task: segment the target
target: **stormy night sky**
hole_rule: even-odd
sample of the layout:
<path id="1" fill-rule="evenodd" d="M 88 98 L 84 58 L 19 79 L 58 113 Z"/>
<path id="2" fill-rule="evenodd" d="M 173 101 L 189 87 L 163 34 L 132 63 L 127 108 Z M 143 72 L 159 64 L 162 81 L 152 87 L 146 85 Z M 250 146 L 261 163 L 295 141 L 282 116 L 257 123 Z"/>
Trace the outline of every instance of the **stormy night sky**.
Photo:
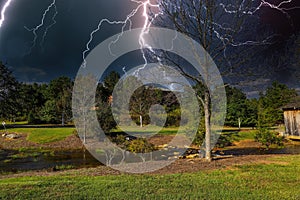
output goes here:
<path id="1" fill-rule="evenodd" d="M 37 32 L 37 36 L 36 45 L 31 48 L 34 37 L 33 33 L 27 30 L 35 27 L 41 23 L 41 19 L 45 10 L 51 4 L 52 0 L 12 0 L 11 4 L 6 11 L 5 16 L 5 20 L 0 30 L 0 60 L 13 71 L 19 81 L 28 82 L 47 82 L 59 76 L 67 76 L 74 78 L 82 62 L 82 53 L 89 38 L 90 32 L 97 27 L 98 22 L 103 18 L 107 18 L 111 20 L 122 20 L 137 5 L 129 0 L 57 0 L 56 5 L 58 14 L 55 19 L 56 23 L 48 31 L 45 41 L 41 44 L 43 34 L 48 25 L 52 23 L 52 18 L 56 11 L 52 7 L 46 17 L 44 22 L 46 26 L 42 26 Z M 247 40 L 249 35 L 253 38 L 261 38 L 262 35 L 275 34 L 276 38 L 274 44 L 262 47 L 263 49 L 260 54 L 259 58 L 253 58 L 249 65 L 255 69 L 255 67 L 264 69 L 265 73 L 255 81 L 251 83 L 247 82 L 241 84 L 249 96 L 255 95 L 257 89 L 248 87 L 261 85 L 265 86 L 276 80 L 287 84 L 291 87 L 298 89 L 300 92 L 300 72 L 299 68 L 300 62 L 299 54 L 300 42 L 300 0 L 293 0 L 289 3 L 285 4 L 280 8 L 285 8 L 286 14 L 268 6 L 264 6 L 255 14 L 257 19 L 258 26 L 257 30 L 250 27 L 245 29 L 249 31 L 241 37 Z M 104 24 L 100 31 L 96 34 L 92 44 L 92 47 L 109 37 L 118 33 L 121 29 L 121 25 L 112 25 Z M 138 12 L 132 19 L 133 23 L 133 28 L 142 26 L 142 13 Z M 284 0 L 270 0 L 267 2 L 277 5 Z M 0 7 L 2 8 L 6 0 L 0 0 Z M 121 71 L 122 66 L 114 66 Z"/>

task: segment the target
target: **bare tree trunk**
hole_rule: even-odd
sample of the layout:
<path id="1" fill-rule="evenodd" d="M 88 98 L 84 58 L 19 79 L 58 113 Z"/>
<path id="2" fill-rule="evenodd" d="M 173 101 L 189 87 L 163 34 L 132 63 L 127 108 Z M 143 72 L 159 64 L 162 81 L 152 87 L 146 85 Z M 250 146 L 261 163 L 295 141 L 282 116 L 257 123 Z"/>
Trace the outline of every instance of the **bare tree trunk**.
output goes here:
<path id="1" fill-rule="evenodd" d="M 62 112 L 62 117 L 61 121 L 62 119 L 62 124 L 60 125 L 64 126 L 65 124 L 64 112 Z"/>
<path id="2" fill-rule="evenodd" d="M 84 130 L 83 143 L 86 144 L 86 121 L 87 123 L 85 114 L 84 112 L 84 123 L 83 121 L 84 125 Z"/>
<path id="3" fill-rule="evenodd" d="M 211 119 L 210 102 L 210 95 L 208 90 L 206 91 L 205 92 L 204 106 L 205 120 L 205 128 L 206 126 L 205 133 L 205 159 L 210 162 L 212 160 L 211 149 L 211 121 L 210 123 Z"/>
<path id="4" fill-rule="evenodd" d="M 143 119 L 141 114 L 140 116 L 140 126 L 142 129 L 143 125 Z"/>

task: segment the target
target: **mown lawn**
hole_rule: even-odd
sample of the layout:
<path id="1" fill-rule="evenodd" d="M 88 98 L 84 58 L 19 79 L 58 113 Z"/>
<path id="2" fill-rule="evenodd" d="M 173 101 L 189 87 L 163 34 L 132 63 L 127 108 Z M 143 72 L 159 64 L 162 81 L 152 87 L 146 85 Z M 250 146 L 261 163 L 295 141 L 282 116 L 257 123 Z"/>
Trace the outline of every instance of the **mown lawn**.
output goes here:
<path id="1" fill-rule="evenodd" d="M 232 169 L 226 170 L 216 170 L 193 173 L 161 175 L 131 175 L 109 176 L 83 176 L 79 173 L 66 173 L 62 175 L 32 177 L 12 178 L 4 179 L 0 180 L 0 199 L 290 199 L 300 199 L 300 155 L 296 156 L 284 156 L 274 159 L 274 163 L 238 166 Z"/>
<path id="2" fill-rule="evenodd" d="M 133 135 L 137 133 L 141 134 L 156 133 L 163 135 L 173 135 L 177 134 L 178 130 L 178 127 L 161 127 L 149 125 L 145 127 L 131 126 L 129 126 L 125 127 L 125 129 L 126 133 L 130 134 L 134 134 Z M 119 127 L 117 128 L 112 130 L 112 132 L 116 133 L 120 133 L 124 130 L 121 130 Z"/>
<path id="3" fill-rule="evenodd" d="M 8 132 L 23 133 L 28 133 L 27 140 L 30 141 L 40 144 L 41 144 L 58 141 L 62 140 L 71 135 L 74 133 L 75 128 L 71 128 L 67 127 L 68 128 L 15 128 L 7 129 Z"/>

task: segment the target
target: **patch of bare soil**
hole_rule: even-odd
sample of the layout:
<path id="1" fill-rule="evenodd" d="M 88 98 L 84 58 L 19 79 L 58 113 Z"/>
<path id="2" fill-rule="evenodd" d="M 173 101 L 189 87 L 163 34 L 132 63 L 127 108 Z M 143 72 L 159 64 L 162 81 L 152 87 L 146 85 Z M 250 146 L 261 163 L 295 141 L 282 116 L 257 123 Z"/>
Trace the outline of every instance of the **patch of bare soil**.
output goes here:
<path id="1" fill-rule="evenodd" d="M 248 140 L 244 140 L 236 142 L 233 143 L 233 147 L 246 147 L 244 148 L 249 147 L 255 147 L 259 148 L 260 147 L 260 143 L 250 139 L 246 139 Z"/>
<path id="2" fill-rule="evenodd" d="M 59 149 L 79 149 L 83 148 L 83 145 L 81 140 L 76 135 L 72 135 L 60 141 L 43 144 L 39 144 L 26 140 L 28 134 L 24 133 L 17 133 L 20 137 L 16 139 L 9 139 L 0 136 L 0 149 L 10 149 L 29 148 L 40 148 Z"/>
<path id="3" fill-rule="evenodd" d="M 176 146 L 184 148 L 185 145 L 190 143 L 190 139 L 189 141 L 184 135 L 178 135 L 177 134 L 176 139 L 174 135 L 156 135 L 148 139 L 148 142 L 156 146 L 162 146 L 166 144 L 168 144 L 172 141 L 173 144 L 176 144 Z M 195 146 L 191 145 L 192 148 L 198 148 Z"/>

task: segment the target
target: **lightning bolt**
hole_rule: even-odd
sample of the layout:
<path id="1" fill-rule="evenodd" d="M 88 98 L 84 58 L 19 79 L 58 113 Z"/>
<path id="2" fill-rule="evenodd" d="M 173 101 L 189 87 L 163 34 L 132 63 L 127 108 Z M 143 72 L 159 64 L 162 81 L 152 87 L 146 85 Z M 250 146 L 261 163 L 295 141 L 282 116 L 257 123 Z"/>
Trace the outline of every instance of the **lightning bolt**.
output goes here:
<path id="1" fill-rule="evenodd" d="M 48 33 L 49 29 L 55 25 L 56 24 L 56 20 L 55 19 L 58 13 L 56 4 L 56 0 L 53 0 L 51 4 L 49 4 L 47 8 L 44 12 L 41 19 L 40 24 L 39 23 L 36 27 L 32 28 L 31 29 L 26 26 L 24 26 L 25 29 L 33 34 L 33 38 L 29 51 L 24 55 L 29 55 L 32 51 L 33 49 L 36 45 L 38 37 L 38 33 L 37 33 L 45 24 L 45 20 L 49 12 L 51 12 L 52 7 L 54 11 L 54 13 L 51 19 L 52 21 L 53 22 L 49 25 L 47 25 L 43 33 L 40 45 L 42 47 L 45 41 L 45 39 Z"/>
<path id="2" fill-rule="evenodd" d="M 159 6 L 160 5 L 151 3 L 151 0 L 142 1 L 134 0 L 129 0 L 132 2 L 137 4 L 137 6 L 127 15 L 125 19 L 116 21 L 110 20 L 105 18 L 100 20 L 97 27 L 90 33 L 90 37 L 87 43 L 86 44 L 86 48 L 83 52 L 82 54 L 83 62 L 82 67 L 86 67 L 86 55 L 90 52 L 91 48 L 91 44 L 94 39 L 95 34 L 100 31 L 103 24 L 107 23 L 111 25 L 122 25 L 121 32 L 117 37 L 116 40 L 111 42 L 109 46 L 109 50 L 111 55 L 114 55 L 111 49 L 111 45 L 116 44 L 122 35 L 123 35 L 126 28 L 129 24 L 128 30 L 131 30 L 132 26 L 132 19 L 141 9 L 143 14 L 141 15 L 145 18 L 139 40 L 140 47 L 143 54 L 143 57 L 145 61 L 146 64 L 148 62 L 147 61 L 143 48 L 147 48 L 151 49 L 151 48 L 146 42 L 144 39 L 144 35 L 148 33 L 149 32 L 149 28 L 151 25 L 154 19 L 150 19 L 148 13 L 148 9 L 151 8 L 159 8 Z M 155 14 L 156 17 L 159 14 Z"/>
<path id="3" fill-rule="evenodd" d="M 293 2 L 293 0 L 286 0 L 281 2 L 277 5 L 271 3 L 265 0 L 260 0 L 260 2 L 258 6 L 249 8 L 250 9 L 244 9 L 245 1 L 247 0 L 243 0 L 240 5 L 238 9 L 234 6 L 231 4 L 226 5 L 222 3 L 218 5 L 228 14 L 236 14 L 241 13 L 247 15 L 253 16 L 263 7 L 269 7 L 269 8 L 277 10 L 285 15 L 289 21 L 291 26 L 294 28 L 294 25 L 290 15 L 289 15 L 287 11 L 300 8 L 300 7 L 285 8 L 282 6 L 289 4 Z M 219 38 L 223 43 L 225 48 L 224 49 L 224 56 L 226 59 L 226 51 L 227 49 L 225 45 L 228 44 L 233 47 L 237 47 L 249 45 L 268 45 L 274 43 L 272 40 L 275 37 L 279 35 L 277 34 L 269 36 L 263 40 L 261 41 L 251 41 L 237 42 L 232 39 L 230 42 L 230 39 L 223 36 L 216 29 L 216 27 L 212 27 L 213 30 L 217 38 Z M 221 25 L 216 23 L 213 24 L 222 30 L 232 31 L 229 29 L 231 28 L 225 28 Z M 255 0 L 251 0 L 252 3 L 257 1 Z M 243 28 L 242 26 L 241 29 Z"/>
<path id="4" fill-rule="evenodd" d="M 247 10 L 242 10 L 246 0 L 243 0 L 239 9 L 238 10 L 234 9 L 233 10 L 229 9 L 230 7 L 234 8 L 235 7 L 230 4 L 228 5 L 227 6 L 222 3 L 219 4 L 224 10 L 226 13 L 235 14 L 238 12 L 243 12 L 241 13 L 249 15 L 253 15 L 257 12 L 264 6 L 273 9 L 277 10 L 286 16 L 290 23 L 293 28 L 294 26 L 294 25 L 290 15 L 289 15 L 287 11 L 297 9 L 299 9 L 300 7 L 297 7 L 285 8 L 282 6 L 289 4 L 293 2 L 293 0 L 286 0 L 281 2 L 277 5 L 271 3 L 265 0 L 261 0 L 259 5 L 257 7 L 253 7 Z M 252 0 L 250 1 L 255 2 L 255 0 Z"/>
<path id="5" fill-rule="evenodd" d="M 1 28 L 3 24 L 4 23 L 6 18 L 5 15 L 8 8 L 11 4 L 12 0 L 7 0 L 4 5 L 2 9 L 1 10 L 0 26 L 0 28 Z"/>
<path id="6" fill-rule="evenodd" d="M 112 41 L 109 47 L 110 52 L 113 56 L 113 52 L 111 50 L 111 45 L 115 44 L 123 34 L 127 26 L 130 31 L 132 27 L 132 19 L 141 9 L 144 21 L 139 39 L 138 39 L 145 63 L 145 67 L 147 64 L 147 60 L 145 52 L 145 48 L 153 52 L 154 52 L 152 48 L 147 43 L 144 38 L 156 17 L 163 14 L 163 12 L 160 8 L 160 4 L 161 0 L 157 0 L 158 3 L 152 3 L 151 0 L 129 0 L 138 5 L 127 15 L 125 19 L 117 21 L 113 20 L 105 19 L 101 19 L 98 24 L 98 25 L 90 34 L 89 40 L 86 44 L 86 49 L 82 52 L 83 64 L 84 67 L 86 63 L 85 57 L 91 51 L 90 47 L 96 33 L 100 31 L 103 24 L 107 23 L 111 25 L 122 25 L 120 33 L 115 41 Z M 290 20 L 292 20 L 287 11 L 300 8 L 300 7 L 285 8 L 284 6 L 289 4 L 293 2 L 293 0 L 285 0 L 276 5 L 269 2 L 265 0 L 260 0 L 258 5 L 256 7 L 252 7 L 248 9 L 244 7 L 246 0 L 243 0 L 240 4 L 238 8 L 230 4 L 225 5 L 224 3 L 220 3 L 219 5 L 226 13 L 231 14 L 235 14 L 240 13 L 248 15 L 253 15 L 257 12 L 264 6 L 277 10 L 281 12 Z M 46 26 L 41 38 L 40 46 L 42 47 L 44 43 L 49 30 L 56 24 L 56 17 L 58 13 L 56 4 L 56 0 L 52 0 L 52 2 L 43 13 L 40 24 L 33 28 L 24 27 L 27 31 L 32 32 L 33 38 L 29 52 L 26 55 L 31 53 L 33 49 L 36 45 L 38 38 L 38 32 L 41 28 L 45 26 L 45 20 L 48 14 L 54 9 L 54 12 L 51 19 L 52 23 Z M 232 38 L 228 38 L 228 33 L 222 34 L 221 31 L 226 31 L 224 32 L 233 31 L 230 27 L 226 27 L 213 21 L 213 25 L 212 29 L 216 37 L 222 41 L 224 45 L 229 45 L 236 47 L 246 45 L 261 45 L 270 44 L 273 36 L 269 36 L 269 37 L 262 41 L 255 41 L 235 42 Z M 6 19 L 5 15 L 8 8 L 13 0 L 7 0 L 1 10 L 0 28 L 1 28 Z M 150 18 L 148 12 L 150 8 L 155 8 L 160 11 Z M 173 6 L 175 11 L 178 6 L 176 2 L 170 1 L 170 6 Z M 226 58 L 226 47 L 224 50 L 224 55 Z M 252 3 L 257 2 L 257 0 L 251 0 Z M 189 16 L 192 18 L 194 16 Z"/>

